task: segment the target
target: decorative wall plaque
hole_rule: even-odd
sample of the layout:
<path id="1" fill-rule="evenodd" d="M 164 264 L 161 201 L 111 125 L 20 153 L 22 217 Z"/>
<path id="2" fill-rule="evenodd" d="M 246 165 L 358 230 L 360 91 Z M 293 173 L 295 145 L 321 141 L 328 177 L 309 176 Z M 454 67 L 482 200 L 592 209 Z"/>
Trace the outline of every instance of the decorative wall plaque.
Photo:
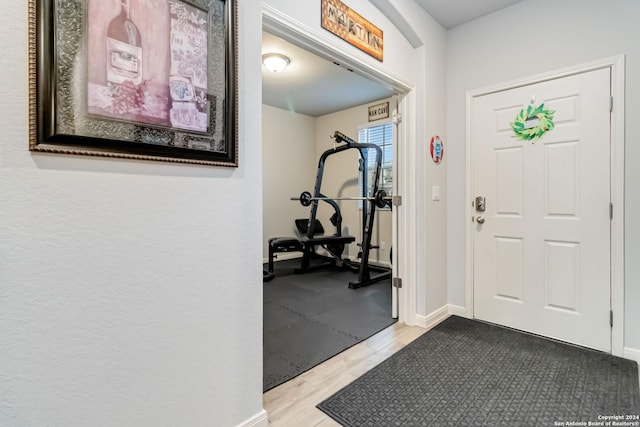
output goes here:
<path id="1" fill-rule="evenodd" d="M 321 7 L 321 23 L 322 27 L 380 61 L 383 61 L 383 31 L 371 23 L 359 14 L 338 0 L 322 0 Z"/>

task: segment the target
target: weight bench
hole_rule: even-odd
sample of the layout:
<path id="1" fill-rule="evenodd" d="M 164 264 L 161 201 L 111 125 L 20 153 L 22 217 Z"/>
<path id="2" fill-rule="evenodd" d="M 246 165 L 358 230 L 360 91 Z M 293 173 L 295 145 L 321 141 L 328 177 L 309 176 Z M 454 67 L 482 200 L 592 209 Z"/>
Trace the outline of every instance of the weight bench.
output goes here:
<path id="1" fill-rule="evenodd" d="M 295 273 L 304 273 L 327 267 L 328 265 L 342 262 L 341 256 L 345 245 L 355 241 L 355 237 L 351 236 L 343 236 L 333 235 L 327 236 L 323 235 L 324 229 L 319 220 L 315 220 L 315 224 L 313 232 L 313 237 L 308 237 L 307 229 L 308 219 L 295 219 L 296 228 L 304 236 L 300 238 L 292 237 L 278 237 L 270 238 L 268 243 L 269 247 L 268 273 L 273 275 L 274 267 L 274 259 L 276 253 L 290 252 L 302 252 L 303 256 L 300 268 L 295 270 Z M 317 246 L 321 246 L 332 255 L 327 257 L 318 254 L 314 251 Z M 311 266 L 311 258 L 322 258 L 328 262 L 317 266 Z"/>
<path id="2" fill-rule="evenodd" d="M 342 218 L 337 200 L 366 200 L 362 207 L 362 242 L 359 257 L 360 261 L 357 267 L 358 281 L 349 282 L 349 288 L 354 289 L 372 284 L 391 277 L 391 269 L 384 269 L 382 274 L 372 277 L 370 271 L 380 271 L 369 264 L 369 255 L 372 248 L 371 241 L 376 208 L 382 208 L 390 204 L 390 199 L 384 191 L 377 191 L 382 165 L 382 150 L 378 145 L 371 143 L 359 143 L 337 130 L 333 137 L 338 144 L 345 143 L 345 145 L 336 146 L 323 152 L 319 160 L 315 184 L 313 193 L 305 191 L 297 198 L 291 200 L 299 200 L 302 205 L 311 207 L 308 220 L 296 220 L 296 226 L 304 237 L 300 239 L 293 237 L 277 237 L 269 240 L 269 270 L 265 275 L 265 282 L 269 278 L 273 278 L 273 260 L 277 252 L 287 252 L 298 251 L 303 253 L 301 268 L 294 272 L 301 273 L 329 266 L 347 267 L 355 272 L 355 265 L 341 258 L 345 245 L 355 241 L 354 237 L 341 235 L 342 227 Z M 322 194 L 321 189 L 325 162 L 328 157 L 352 149 L 358 150 L 359 156 L 359 167 L 362 195 L 369 194 L 365 197 L 340 197 L 333 199 Z M 321 202 L 329 204 L 335 211 L 330 220 L 336 228 L 336 233 L 331 236 L 315 236 L 317 226 L 321 226 L 316 218 L 318 205 Z M 368 150 L 375 150 L 375 158 L 371 192 L 367 183 L 368 175 L 367 168 Z M 321 257 L 328 261 L 322 265 L 312 267 L 310 261 L 312 257 Z M 322 256 L 314 251 L 317 246 L 323 247 L 331 256 Z M 313 233 L 307 230 L 306 224 L 314 224 Z"/>

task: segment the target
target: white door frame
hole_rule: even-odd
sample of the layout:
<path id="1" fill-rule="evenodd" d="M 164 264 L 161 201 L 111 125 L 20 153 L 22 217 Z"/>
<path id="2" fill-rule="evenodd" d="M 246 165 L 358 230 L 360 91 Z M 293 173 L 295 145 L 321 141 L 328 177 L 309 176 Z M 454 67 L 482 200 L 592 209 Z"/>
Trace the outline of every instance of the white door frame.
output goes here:
<path id="1" fill-rule="evenodd" d="M 416 257 L 415 221 L 410 214 L 417 195 L 416 190 L 407 184 L 416 181 L 406 174 L 415 173 L 415 169 L 410 167 L 411 161 L 415 159 L 416 135 L 412 130 L 415 118 L 415 91 L 414 84 L 385 70 L 337 48 L 322 34 L 282 13 L 269 5 L 262 3 L 262 24 L 264 29 L 275 35 L 294 42 L 310 52 L 333 61 L 337 61 L 361 75 L 399 93 L 399 107 L 402 118 L 398 126 L 399 136 L 399 156 L 394 159 L 394 171 L 399 171 L 400 178 L 396 188 L 399 195 L 403 195 L 402 206 L 396 207 L 399 225 L 398 230 L 393 239 L 394 277 L 402 277 L 402 287 L 398 293 L 399 322 L 415 325 L 417 300 L 415 267 L 417 263 Z"/>
<path id="2" fill-rule="evenodd" d="M 611 306 L 613 313 L 613 325 L 611 335 L 611 346 L 613 355 L 624 357 L 624 191 L 624 147 L 625 143 L 624 132 L 625 59 L 624 54 L 603 59 L 517 80 L 466 92 L 466 185 L 465 204 L 466 224 L 465 228 L 466 240 L 465 285 L 466 311 L 467 317 L 474 317 L 473 296 L 473 230 L 471 220 L 473 213 L 471 203 L 473 192 L 471 152 L 471 105 L 474 98 L 493 93 L 604 68 L 611 68 L 611 91 L 613 98 L 611 117 L 611 125 L 610 192 L 613 205 L 613 217 L 611 221 Z"/>

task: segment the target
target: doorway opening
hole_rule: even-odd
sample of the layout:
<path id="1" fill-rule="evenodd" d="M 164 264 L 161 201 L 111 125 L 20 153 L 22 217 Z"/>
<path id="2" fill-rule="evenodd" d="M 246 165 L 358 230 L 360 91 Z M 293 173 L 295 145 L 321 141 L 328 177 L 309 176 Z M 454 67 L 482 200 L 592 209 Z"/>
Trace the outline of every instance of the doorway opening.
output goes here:
<path id="1" fill-rule="evenodd" d="M 309 208 L 291 200 L 313 185 L 318 158 L 335 144 L 329 137 L 336 131 L 343 133 L 354 140 L 359 140 L 358 130 L 367 124 L 367 107 L 374 104 L 389 103 L 389 116 L 387 121 L 397 128 L 399 111 L 410 88 L 398 81 L 392 84 L 370 77 L 377 73 L 361 63 L 346 61 L 344 55 L 314 39 L 306 32 L 302 38 L 301 31 L 271 10 L 265 10 L 263 14 L 263 55 L 268 50 L 287 57 L 289 69 L 308 73 L 305 77 L 272 73 L 263 75 L 263 178 L 264 222 L 263 251 L 267 262 L 268 238 L 294 232 L 294 220 L 308 217 Z M 362 210 L 354 199 L 362 196 L 359 192 L 359 159 L 356 155 L 344 157 L 327 164 L 322 194 L 337 200 L 341 207 L 343 232 L 356 236 L 356 241 L 360 241 L 363 228 Z M 376 220 L 370 262 L 394 268 L 396 275 L 398 266 L 393 261 L 399 251 L 394 249 L 401 240 L 397 234 L 398 216 L 394 209 L 378 211 Z M 282 301 L 287 300 L 294 305 L 283 308 L 269 301 L 265 292 L 265 316 L 271 315 L 270 325 L 265 324 L 265 353 L 275 351 L 284 344 L 275 340 L 267 341 L 266 334 L 278 328 L 293 330 L 301 325 L 288 323 L 300 313 L 299 299 L 301 290 L 297 289 L 288 295 L 281 294 Z M 389 198 L 398 191 L 397 175 L 398 167 L 398 152 L 402 144 L 402 129 L 394 132 L 393 157 L 392 166 L 384 174 L 394 191 Z M 390 279 L 385 286 L 389 296 L 387 321 L 393 323 L 398 316 L 398 289 L 392 288 Z M 279 270 L 293 269 L 291 263 L 299 265 L 299 252 L 279 254 L 274 273 L 277 279 Z M 373 285 L 362 289 L 363 298 L 355 298 L 355 293 L 341 299 L 353 298 L 355 304 L 374 306 L 382 300 L 368 300 L 365 295 L 377 292 Z M 331 315 L 323 312 L 329 302 L 317 298 L 309 306 L 315 321 Z M 291 85 L 315 74 L 318 79 L 304 90 L 304 96 L 300 97 Z M 304 348 L 313 341 L 318 342 L 321 328 L 307 333 L 298 331 L 303 340 L 298 348 Z M 357 315 L 345 319 L 351 328 L 357 329 L 369 322 L 365 317 Z M 316 75 L 327 64 L 342 77 L 324 77 Z M 293 362 L 276 356 L 275 375 Z M 357 261 L 359 248 L 354 245 L 345 250 L 345 258 Z M 315 62 L 305 70 L 305 64 L 294 57 L 298 54 Z M 296 275 L 303 287 L 309 287 L 307 275 Z M 331 218 L 323 218 L 324 228 L 331 228 Z M 348 290 L 348 281 L 341 281 L 341 288 Z M 324 278 L 333 273 L 323 269 Z M 268 382 L 265 374 L 265 388 L 269 388 Z M 278 377 L 269 382 L 279 383 Z M 308 359 L 318 358 L 313 353 Z M 284 288 L 278 287 L 276 294 Z M 329 101 L 322 95 L 328 94 Z"/>

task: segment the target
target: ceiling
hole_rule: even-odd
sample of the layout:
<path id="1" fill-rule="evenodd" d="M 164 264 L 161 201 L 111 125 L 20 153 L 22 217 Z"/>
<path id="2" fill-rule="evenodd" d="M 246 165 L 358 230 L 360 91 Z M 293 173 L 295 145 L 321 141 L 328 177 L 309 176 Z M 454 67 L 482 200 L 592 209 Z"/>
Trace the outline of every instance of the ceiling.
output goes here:
<path id="1" fill-rule="evenodd" d="M 263 103 L 290 111 L 315 117 L 331 113 L 391 96 L 392 91 L 338 64 L 311 53 L 293 44 L 271 34 L 263 32 L 262 37 L 262 53 L 281 53 L 290 58 L 290 64 L 284 71 L 276 73 L 270 71 L 262 66 Z"/>
<path id="2" fill-rule="evenodd" d="M 393 95 L 393 91 L 354 72 L 341 65 L 318 56 L 290 42 L 269 33 L 263 32 L 262 53 L 280 53 L 290 57 L 290 65 L 283 71 L 276 74 L 262 67 L 262 95 L 264 104 L 313 117 L 320 116 L 376 101 Z M 447 30 L 516 3 L 522 0 L 414 0 Z"/>
<path id="3" fill-rule="evenodd" d="M 494 12 L 519 2 L 520 0 L 415 0 L 415 2 L 431 15 L 436 21 L 446 29 L 450 29 L 457 26 Z"/>

